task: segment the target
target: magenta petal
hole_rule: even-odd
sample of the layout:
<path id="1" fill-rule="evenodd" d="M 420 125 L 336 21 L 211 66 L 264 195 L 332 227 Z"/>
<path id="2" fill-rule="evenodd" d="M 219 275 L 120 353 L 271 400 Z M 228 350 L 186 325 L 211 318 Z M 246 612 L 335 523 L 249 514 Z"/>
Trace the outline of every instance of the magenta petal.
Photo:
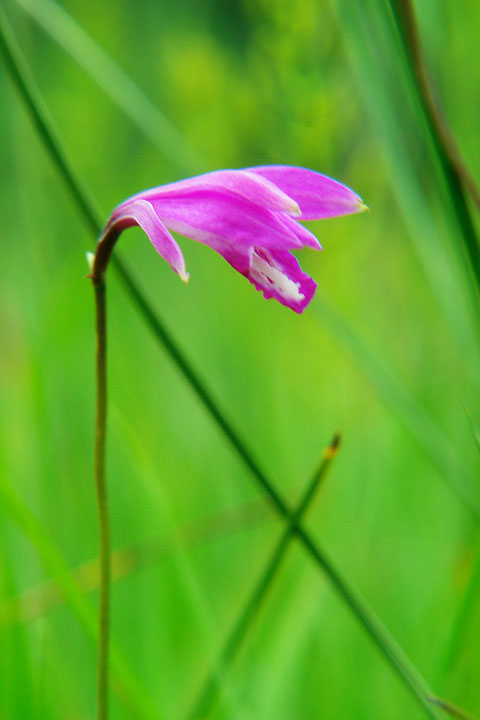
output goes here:
<path id="1" fill-rule="evenodd" d="M 282 217 L 282 221 L 288 229 L 295 233 L 296 236 L 304 247 L 309 247 L 316 250 L 323 250 L 323 248 L 315 235 L 300 223 L 288 216 L 284 215 Z"/>
<path id="2" fill-rule="evenodd" d="M 195 177 L 162 186 L 145 191 L 139 195 L 144 199 L 152 200 L 168 197 L 175 197 L 179 199 L 195 196 L 197 192 L 211 191 L 235 198 L 240 198 L 264 208 L 286 212 L 298 216 L 300 212 L 297 202 L 291 198 L 266 178 L 247 170 L 222 170 L 208 173 Z"/>
<path id="3" fill-rule="evenodd" d="M 298 167 L 275 165 L 249 168 L 249 170 L 269 180 L 289 196 L 296 200 L 301 210 L 300 219 L 307 220 L 321 219 L 365 211 L 366 207 L 361 198 L 348 187 L 327 176 L 314 171 Z"/>
<path id="4" fill-rule="evenodd" d="M 100 257 L 107 260 L 120 231 L 133 225 L 141 226 L 157 250 L 184 280 L 188 278 L 180 249 L 168 230 L 172 230 L 209 246 L 218 252 L 268 298 L 272 298 L 300 313 L 312 299 L 317 284 L 300 268 L 298 260 L 288 251 L 306 246 L 319 250 L 321 246 L 315 236 L 295 219 L 312 220 L 359 212 L 366 209 L 360 197 L 347 187 L 329 177 L 305 168 L 286 166 L 263 166 L 238 170 L 221 170 L 144 191 L 130 198 L 115 209 L 99 241 L 104 243 Z"/>
<path id="5" fill-rule="evenodd" d="M 301 313 L 310 302 L 315 292 L 317 285 L 314 280 L 302 271 L 296 258 L 291 253 L 284 251 L 273 251 L 269 252 L 261 248 L 255 247 L 251 256 L 248 278 L 257 289 L 263 291 L 265 299 L 272 298 L 289 307 L 297 313 Z"/>
<path id="6" fill-rule="evenodd" d="M 311 300 L 315 292 L 317 285 L 307 274 L 302 271 L 296 258 L 288 251 L 267 250 L 260 247 L 253 247 L 248 255 L 239 252 L 234 248 L 216 248 L 231 265 L 254 285 L 256 289 L 263 292 L 265 298 L 273 298 L 300 314 Z"/>
<path id="7" fill-rule="evenodd" d="M 168 197 L 150 198 L 150 202 L 163 223 L 170 229 L 197 241 L 215 247 L 221 242 L 247 250 L 260 242 L 263 246 L 282 249 L 297 248 L 303 246 L 295 233 L 287 226 L 280 214 L 255 205 L 240 198 L 229 197 L 213 191 L 198 191 L 190 196 L 182 197 Z"/>
<path id="8" fill-rule="evenodd" d="M 114 227 L 120 231 L 129 227 L 137 225 L 141 227 L 147 235 L 157 251 L 169 264 L 176 273 L 186 282 L 188 278 L 182 253 L 178 245 L 158 216 L 150 202 L 140 199 L 126 201 L 118 206 L 113 212 L 104 234 Z"/>

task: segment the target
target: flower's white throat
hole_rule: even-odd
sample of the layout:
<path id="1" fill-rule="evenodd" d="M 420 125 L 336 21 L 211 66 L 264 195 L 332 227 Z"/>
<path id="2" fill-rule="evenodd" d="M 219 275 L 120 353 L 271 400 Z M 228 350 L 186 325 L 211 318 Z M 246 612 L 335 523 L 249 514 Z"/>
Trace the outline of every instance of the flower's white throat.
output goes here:
<path id="1" fill-rule="evenodd" d="M 251 254 L 250 263 L 250 275 L 253 280 L 267 288 L 273 289 L 285 299 L 297 302 L 303 300 L 305 296 L 299 291 L 300 283 L 293 282 L 279 267 L 275 265 L 273 259 L 262 249 L 262 257 L 255 248 Z"/>

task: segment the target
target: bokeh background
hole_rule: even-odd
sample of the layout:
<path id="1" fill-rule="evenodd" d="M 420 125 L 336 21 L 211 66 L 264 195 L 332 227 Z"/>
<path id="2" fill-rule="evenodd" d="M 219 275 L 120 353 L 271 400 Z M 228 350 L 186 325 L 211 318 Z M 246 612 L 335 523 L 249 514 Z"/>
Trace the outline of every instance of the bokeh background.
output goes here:
<path id="1" fill-rule="evenodd" d="M 270 163 L 300 164 L 326 173 L 353 187 L 370 205 L 371 213 L 310 224 L 325 252 L 302 251 L 301 264 L 320 284 L 316 297 L 302 317 L 263 297 L 211 250 L 181 238 L 191 282 L 183 286 L 137 228 L 123 235 L 119 251 L 187 357 L 279 490 L 293 504 L 298 500 L 334 431 L 342 431 L 343 444 L 305 524 L 342 573 L 375 610 L 436 693 L 480 714 L 480 550 L 476 509 L 480 508 L 479 451 L 470 427 L 477 425 L 480 369 L 478 301 L 465 263 L 460 230 L 388 5 L 382 0 L 218 0 L 112 1 L 9 0 L 3 3 L 24 55 L 77 168 L 105 218 L 115 204 L 139 190 L 207 170 Z M 3 66 L 0 74 L 1 136 L 0 492 L 0 719 L 88 719 L 94 709 L 97 523 L 92 473 L 94 398 L 93 299 L 84 255 L 93 242 Z M 112 718 L 184 719 L 225 638 L 282 532 L 282 521 L 173 362 L 154 339 L 112 269 L 109 278 L 110 400 L 108 470 L 117 579 L 113 589 L 113 635 L 118 673 L 112 693 Z M 273 720 L 303 718 L 393 720 L 426 716 L 300 544 L 294 541 L 210 717 Z M 475 175 L 480 173 L 478 32 L 480 5 L 456 0 L 417 0 L 416 7 L 427 62 L 452 129 Z"/>

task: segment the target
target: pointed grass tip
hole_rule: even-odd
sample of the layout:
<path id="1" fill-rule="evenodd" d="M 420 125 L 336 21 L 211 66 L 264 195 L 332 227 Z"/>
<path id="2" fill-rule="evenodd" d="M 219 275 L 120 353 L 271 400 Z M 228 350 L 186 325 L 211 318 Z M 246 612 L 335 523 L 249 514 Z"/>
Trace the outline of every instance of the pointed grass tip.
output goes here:
<path id="1" fill-rule="evenodd" d="M 333 438 L 329 445 L 324 449 L 323 453 L 323 457 L 325 460 L 329 460 L 333 458 L 337 453 L 340 445 L 341 439 L 341 435 L 337 432 L 333 437 Z"/>

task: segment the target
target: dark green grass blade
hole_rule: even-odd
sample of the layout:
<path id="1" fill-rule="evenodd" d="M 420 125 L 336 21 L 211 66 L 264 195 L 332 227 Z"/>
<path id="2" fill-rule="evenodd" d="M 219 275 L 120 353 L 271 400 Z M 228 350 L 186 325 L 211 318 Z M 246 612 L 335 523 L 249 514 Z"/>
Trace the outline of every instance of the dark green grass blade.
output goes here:
<path id="1" fill-rule="evenodd" d="M 345 580 L 324 552 L 311 539 L 302 528 L 297 526 L 296 533 L 299 538 L 319 567 L 323 569 L 332 585 L 349 609 L 361 623 L 368 634 L 394 669 L 417 702 L 422 706 L 428 716 L 434 718 L 439 716 L 430 708 L 427 697 L 430 693 L 427 684 L 393 637 L 368 605 Z"/>
<path id="2" fill-rule="evenodd" d="M 101 212 L 76 171 L 53 120 L 35 84 L 18 46 L 7 19 L 4 9 L 0 6 L 0 49 L 13 81 L 25 104 L 36 129 L 70 193 L 78 209 L 81 218 L 91 233 L 97 238 L 102 228 L 103 222 Z"/>
<path id="3" fill-rule="evenodd" d="M 312 477 L 300 502 L 283 529 L 281 536 L 256 585 L 228 635 L 215 667 L 207 678 L 187 715 L 185 720 L 199 720 L 210 716 L 213 712 L 213 707 L 220 691 L 220 682 L 225 672 L 229 670 L 239 652 L 254 621 L 260 610 L 284 560 L 288 549 L 295 534 L 296 525 L 302 521 L 305 514 L 311 504 L 330 465 L 337 452 L 340 438 L 336 436 L 324 452 L 322 462 Z"/>
<path id="4" fill-rule="evenodd" d="M 442 169 L 454 212 L 458 223 L 477 287 L 480 292 L 480 250 L 475 229 L 466 200 L 462 178 L 446 146 L 440 128 L 436 110 L 429 87 L 423 63 L 420 44 L 413 6 L 410 0 L 388 0 L 394 17 L 412 78 L 440 164 Z"/>

